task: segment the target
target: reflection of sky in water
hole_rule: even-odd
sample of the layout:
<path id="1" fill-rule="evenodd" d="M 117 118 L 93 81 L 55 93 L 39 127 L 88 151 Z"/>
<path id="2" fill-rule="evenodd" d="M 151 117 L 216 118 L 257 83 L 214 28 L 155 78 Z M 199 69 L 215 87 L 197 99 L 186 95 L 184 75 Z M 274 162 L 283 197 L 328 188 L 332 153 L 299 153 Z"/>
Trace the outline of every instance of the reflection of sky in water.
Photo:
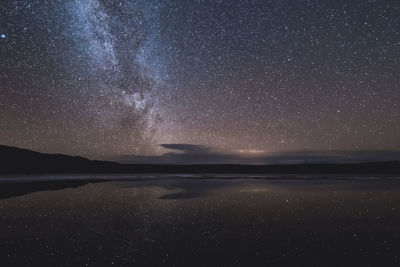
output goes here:
<path id="1" fill-rule="evenodd" d="M 181 180 L 170 179 L 157 181 L 113 182 L 88 184 L 75 188 L 67 188 L 55 191 L 40 191 L 20 196 L 0 200 L 0 227 L 2 259 L 5 263 L 18 263 L 22 265 L 69 263 L 82 265 L 86 263 L 93 266 L 111 265 L 124 266 L 135 263 L 139 266 L 148 265 L 186 266 L 203 265 L 247 266 L 252 265 L 303 263 L 314 265 L 340 264 L 345 257 L 348 264 L 376 264 L 383 261 L 397 264 L 400 244 L 400 184 L 395 182 L 327 181 L 304 182 L 243 180 Z"/>

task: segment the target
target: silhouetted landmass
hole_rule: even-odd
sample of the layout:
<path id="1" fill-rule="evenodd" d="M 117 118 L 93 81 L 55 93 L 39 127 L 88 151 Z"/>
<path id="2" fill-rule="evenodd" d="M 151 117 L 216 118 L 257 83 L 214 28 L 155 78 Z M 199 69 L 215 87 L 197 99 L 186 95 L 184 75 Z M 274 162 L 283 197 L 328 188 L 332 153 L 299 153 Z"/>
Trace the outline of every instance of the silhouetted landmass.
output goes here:
<path id="1" fill-rule="evenodd" d="M 0 174 L 33 174 L 56 173 L 222 173 L 277 174 L 281 173 L 290 174 L 400 174 L 400 162 L 395 161 L 387 162 L 354 163 L 338 164 L 303 164 L 281 165 L 244 165 L 232 164 L 204 165 L 186 165 L 124 164 L 113 162 L 90 160 L 85 158 L 58 154 L 46 154 L 18 148 L 6 146 L 0 146 Z"/>

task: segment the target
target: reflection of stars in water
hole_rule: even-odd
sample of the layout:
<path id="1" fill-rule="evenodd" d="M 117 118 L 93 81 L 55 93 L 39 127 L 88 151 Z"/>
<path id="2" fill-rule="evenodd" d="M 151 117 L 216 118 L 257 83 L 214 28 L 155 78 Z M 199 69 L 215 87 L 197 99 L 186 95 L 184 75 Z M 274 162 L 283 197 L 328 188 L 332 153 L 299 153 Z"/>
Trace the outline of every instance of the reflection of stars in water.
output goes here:
<path id="1" fill-rule="evenodd" d="M 221 262 L 244 266 L 257 265 L 263 266 L 278 265 L 293 266 L 289 262 L 296 258 L 296 264 L 303 265 L 302 260 L 315 265 L 332 259 L 331 252 L 339 253 L 366 266 L 371 259 L 397 263 L 398 259 L 395 249 L 400 237 L 397 225 L 399 212 L 399 183 L 383 184 L 378 181 L 301 181 L 233 179 L 141 179 L 137 181 L 97 183 L 54 191 L 48 190 L 6 199 L 0 199 L 0 229 L 2 254 L 9 266 L 55 265 L 67 262 L 71 265 L 101 266 L 106 265 L 171 266 L 179 262 L 179 266 L 203 265 L 207 266 L 215 264 L 215 254 Z M 185 198 L 164 198 L 178 191 L 189 192 Z M 81 182 L 88 177 L 80 177 Z M 315 258 L 316 252 L 321 258 Z"/>

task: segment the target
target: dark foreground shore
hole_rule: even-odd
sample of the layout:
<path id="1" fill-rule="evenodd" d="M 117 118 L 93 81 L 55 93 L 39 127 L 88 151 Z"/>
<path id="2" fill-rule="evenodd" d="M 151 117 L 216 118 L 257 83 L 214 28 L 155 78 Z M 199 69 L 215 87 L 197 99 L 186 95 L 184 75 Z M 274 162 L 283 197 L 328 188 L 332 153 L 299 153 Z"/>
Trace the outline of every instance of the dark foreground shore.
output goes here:
<path id="1" fill-rule="evenodd" d="M 1 184 L 0 197 L 0 259 L 4 266 L 263 266 L 398 266 L 400 254 L 400 182 L 396 180 L 342 180 L 319 180 L 215 179 L 141 179 L 105 182 L 103 177 L 92 177 L 88 180 L 47 181 Z"/>

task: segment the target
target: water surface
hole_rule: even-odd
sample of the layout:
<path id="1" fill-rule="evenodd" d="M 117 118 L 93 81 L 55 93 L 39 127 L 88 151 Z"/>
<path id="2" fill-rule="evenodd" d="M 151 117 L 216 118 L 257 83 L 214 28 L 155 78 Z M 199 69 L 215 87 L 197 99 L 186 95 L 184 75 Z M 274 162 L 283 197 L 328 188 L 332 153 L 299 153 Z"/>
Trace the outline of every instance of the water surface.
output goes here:
<path id="1" fill-rule="evenodd" d="M 398 266 L 400 253 L 400 182 L 395 180 L 365 179 L 261 179 L 245 177 L 232 179 L 210 176 L 210 178 L 185 176 L 181 177 L 123 177 L 114 181 L 104 181 L 93 176 L 76 179 L 61 176 L 56 183 L 42 177 L 34 182 L 0 183 L 0 259 L 4 266 L 165 266 L 275 266 L 279 265 L 304 266 Z"/>

